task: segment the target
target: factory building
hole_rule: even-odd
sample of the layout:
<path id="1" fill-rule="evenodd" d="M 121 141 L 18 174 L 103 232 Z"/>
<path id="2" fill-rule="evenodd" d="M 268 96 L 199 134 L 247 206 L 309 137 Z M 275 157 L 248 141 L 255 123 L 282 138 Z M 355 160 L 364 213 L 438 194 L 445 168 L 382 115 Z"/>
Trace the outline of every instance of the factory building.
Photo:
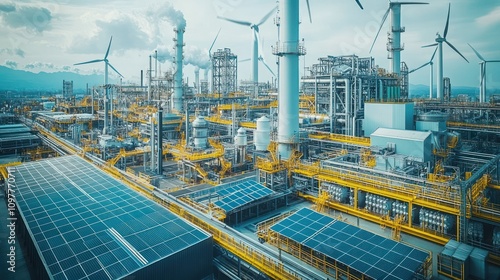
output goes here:
<path id="1" fill-rule="evenodd" d="M 202 230 L 184 221 L 155 203 L 136 193 L 91 164 L 77 156 L 67 156 L 24 164 L 13 171 L 16 176 L 17 201 L 19 233 L 26 259 L 33 271 L 32 275 L 37 279 L 114 279 L 131 277 L 142 279 L 164 279 L 165 275 L 177 279 L 201 279 L 211 274 L 212 250 L 213 243 L 211 236 Z"/>

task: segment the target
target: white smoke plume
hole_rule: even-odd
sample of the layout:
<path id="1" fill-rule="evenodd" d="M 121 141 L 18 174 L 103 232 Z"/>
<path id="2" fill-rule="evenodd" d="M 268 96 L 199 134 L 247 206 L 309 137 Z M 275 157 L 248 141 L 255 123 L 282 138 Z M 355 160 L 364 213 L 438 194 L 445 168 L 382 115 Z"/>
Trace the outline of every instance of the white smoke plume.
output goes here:
<path id="1" fill-rule="evenodd" d="M 184 29 L 186 25 L 186 21 L 182 12 L 174 8 L 171 3 L 167 2 L 165 2 L 165 3 L 161 5 L 156 9 L 155 14 L 159 19 L 164 19 L 166 20 L 176 27 Z"/>

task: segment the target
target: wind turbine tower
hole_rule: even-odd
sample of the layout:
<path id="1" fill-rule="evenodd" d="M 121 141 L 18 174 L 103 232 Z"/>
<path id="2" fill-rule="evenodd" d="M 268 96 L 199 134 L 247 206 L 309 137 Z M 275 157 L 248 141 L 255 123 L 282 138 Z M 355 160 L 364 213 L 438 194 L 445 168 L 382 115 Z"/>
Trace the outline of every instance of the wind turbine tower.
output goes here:
<path id="1" fill-rule="evenodd" d="M 119 76 L 123 77 L 109 62 L 107 58 L 109 54 L 110 48 L 112 41 L 112 35 L 111 37 L 108 46 L 107 50 L 103 59 L 97 59 L 89 61 L 73 64 L 76 65 L 90 64 L 92 63 L 103 62 L 105 63 L 104 84 L 105 93 L 104 100 L 104 122 L 103 135 L 107 134 L 109 132 L 108 117 L 109 113 L 108 104 L 109 94 L 108 73 L 108 66 L 112 68 Z"/>
<path id="2" fill-rule="evenodd" d="M 231 19 L 223 17 L 217 17 L 219 18 L 233 23 L 250 27 L 252 30 L 253 41 L 252 44 L 252 54 L 251 58 L 252 68 L 252 78 L 254 85 L 254 97 L 258 97 L 258 73 L 259 51 L 259 27 L 266 22 L 269 17 L 275 12 L 276 8 L 275 7 L 268 13 L 256 24 L 250 22 Z"/>
<path id="3" fill-rule="evenodd" d="M 405 28 L 401 26 L 401 5 L 416 5 L 429 4 L 422 2 L 389 2 L 389 7 L 385 13 L 378 31 L 370 49 L 370 54 L 381 30 L 390 11 L 391 14 L 391 31 L 388 39 L 387 48 L 390 54 L 390 58 L 392 58 L 391 71 L 393 73 L 400 75 L 401 59 L 400 52 L 404 49 L 401 45 L 401 33 L 405 32 Z"/>
<path id="4" fill-rule="evenodd" d="M 480 92 L 479 101 L 482 103 L 488 102 L 486 100 L 486 88 L 487 90 L 486 83 L 486 75 L 487 63 L 491 63 L 500 62 L 500 60 L 485 60 L 483 56 L 475 49 L 471 46 L 473 45 L 468 44 L 480 60 L 479 65 L 480 63 Z"/>
<path id="5" fill-rule="evenodd" d="M 437 76 L 437 82 L 436 80 L 437 90 L 437 98 L 443 101 L 443 94 L 444 90 L 443 83 L 443 41 L 449 46 L 465 60 L 469 62 L 451 43 L 446 40 L 447 33 L 448 33 L 451 4 L 450 2 L 449 6 L 447 19 L 445 27 L 443 34 L 443 38 L 438 32 L 436 35 L 436 40 L 435 38 L 436 43 L 424 46 L 422 47 L 428 47 L 437 46 L 438 50 Z"/>

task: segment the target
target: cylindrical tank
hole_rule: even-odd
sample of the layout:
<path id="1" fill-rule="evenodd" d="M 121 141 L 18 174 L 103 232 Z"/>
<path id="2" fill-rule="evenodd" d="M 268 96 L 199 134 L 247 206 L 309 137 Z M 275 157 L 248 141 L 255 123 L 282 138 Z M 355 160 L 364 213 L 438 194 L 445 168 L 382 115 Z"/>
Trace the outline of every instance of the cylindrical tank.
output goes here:
<path id="1" fill-rule="evenodd" d="M 256 122 L 256 126 L 257 126 L 255 133 L 254 131 L 254 139 L 255 149 L 258 151 L 265 151 L 269 145 L 270 143 L 270 119 L 265 116 L 260 117 Z"/>
<path id="2" fill-rule="evenodd" d="M 195 120 L 192 123 L 193 132 L 192 133 L 192 137 L 194 140 L 194 144 L 195 148 L 199 149 L 203 149 L 207 148 L 208 144 L 208 124 L 206 120 L 205 120 L 203 116 L 197 116 Z"/>
<path id="3" fill-rule="evenodd" d="M 247 139 L 246 130 L 242 127 L 237 130 L 237 134 L 234 138 L 234 144 L 237 146 L 246 146 L 247 144 Z"/>

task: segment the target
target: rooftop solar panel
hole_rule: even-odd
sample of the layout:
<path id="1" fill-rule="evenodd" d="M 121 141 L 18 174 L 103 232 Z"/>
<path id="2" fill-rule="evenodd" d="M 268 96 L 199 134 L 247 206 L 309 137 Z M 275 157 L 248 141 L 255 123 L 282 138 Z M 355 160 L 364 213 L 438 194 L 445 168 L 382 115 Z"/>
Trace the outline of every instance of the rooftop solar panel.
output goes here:
<path id="1" fill-rule="evenodd" d="M 221 199 L 213 203 L 222 209 L 227 213 L 235 209 L 248 204 L 255 201 L 268 196 L 275 192 L 266 187 L 256 182 L 257 181 L 248 180 L 232 186 L 222 189 L 218 190 L 217 193 Z"/>
<path id="2" fill-rule="evenodd" d="M 137 270 L 209 238 L 208 234 L 188 224 L 164 208 L 138 194 L 86 161 L 77 156 L 66 156 L 47 160 L 28 163 L 16 167 L 16 180 L 18 208 L 24 221 L 28 225 L 30 234 L 49 275 L 55 279 L 82 279 L 87 277 L 97 279 L 113 279 L 125 277 Z"/>
<path id="3" fill-rule="evenodd" d="M 324 254 L 352 268 L 361 273 L 374 279 L 412 279 L 430 254 L 414 248 L 377 235 L 321 214 L 307 208 L 302 208 L 294 214 L 275 224 L 270 229 L 289 239 L 296 241 L 302 245 Z"/>

